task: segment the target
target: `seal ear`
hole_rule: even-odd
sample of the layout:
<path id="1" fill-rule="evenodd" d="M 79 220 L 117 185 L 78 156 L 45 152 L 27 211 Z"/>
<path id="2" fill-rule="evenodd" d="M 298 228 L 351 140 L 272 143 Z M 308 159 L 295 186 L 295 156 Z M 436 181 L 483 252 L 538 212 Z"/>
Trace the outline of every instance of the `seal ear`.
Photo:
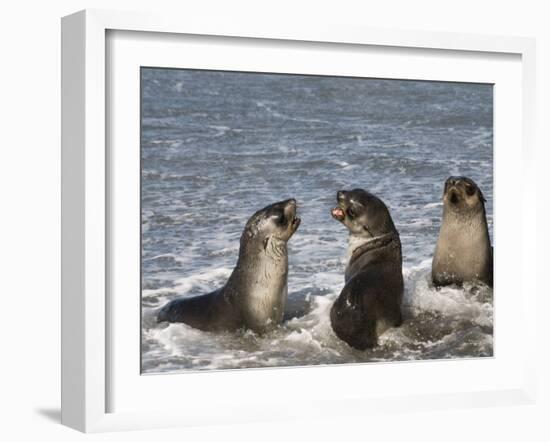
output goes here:
<path id="1" fill-rule="evenodd" d="M 263 244 L 264 252 L 267 248 L 268 243 L 269 241 L 269 236 L 265 238 L 263 242 Z"/>
<path id="2" fill-rule="evenodd" d="M 480 200 L 484 203 L 486 203 L 486 200 L 483 194 L 479 188 L 478 189 L 478 193 Z"/>

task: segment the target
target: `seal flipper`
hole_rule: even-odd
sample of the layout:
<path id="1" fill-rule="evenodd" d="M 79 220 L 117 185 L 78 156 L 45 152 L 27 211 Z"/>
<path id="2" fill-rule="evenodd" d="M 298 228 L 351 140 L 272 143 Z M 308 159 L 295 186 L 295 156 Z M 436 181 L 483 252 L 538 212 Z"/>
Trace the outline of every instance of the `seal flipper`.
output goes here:
<path id="1" fill-rule="evenodd" d="M 308 314 L 311 310 L 311 300 L 307 297 L 294 295 L 296 296 L 288 296 L 285 304 L 285 308 L 283 316 L 283 322 L 289 321 L 295 318 L 300 318 Z"/>
<path id="2" fill-rule="evenodd" d="M 377 321 L 375 317 L 367 319 L 360 313 L 351 308 L 337 309 L 334 305 L 330 312 L 331 325 L 336 335 L 350 346 L 359 350 L 365 350 L 377 346 Z"/>
<path id="3" fill-rule="evenodd" d="M 366 302 L 359 297 L 353 295 L 360 289 L 353 283 L 357 283 L 359 278 L 353 278 L 344 288 L 342 292 L 331 308 L 330 317 L 332 327 L 336 335 L 342 340 L 355 349 L 363 350 L 377 346 L 377 325 L 376 308 L 373 304 L 370 299 Z"/>
<path id="4" fill-rule="evenodd" d="M 185 323 L 199 329 L 208 329 L 205 325 L 210 322 L 208 320 L 217 296 L 220 290 L 215 291 L 207 294 L 192 297 L 178 298 L 171 301 L 159 310 L 157 317 L 157 322 L 172 322 Z"/>

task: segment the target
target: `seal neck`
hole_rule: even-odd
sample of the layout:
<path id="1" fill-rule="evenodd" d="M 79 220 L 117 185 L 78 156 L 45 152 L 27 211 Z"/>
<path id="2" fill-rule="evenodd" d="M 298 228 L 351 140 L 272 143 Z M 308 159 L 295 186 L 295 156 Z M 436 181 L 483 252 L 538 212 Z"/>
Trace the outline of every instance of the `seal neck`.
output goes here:
<path id="1" fill-rule="evenodd" d="M 449 203 L 444 204 L 443 209 L 443 219 L 449 218 L 450 219 L 469 219 L 473 220 L 486 221 L 484 202 L 480 202 L 477 206 L 469 208 L 452 207 Z"/>
<path id="2" fill-rule="evenodd" d="M 270 237 L 262 242 L 250 240 L 251 241 L 241 241 L 241 245 L 239 251 L 239 261 L 245 263 L 247 267 L 255 268 L 259 263 L 266 259 L 275 262 L 282 261 L 287 255 L 287 242 L 274 237 Z"/>
<path id="3" fill-rule="evenodd" d="M 388 245 L 393 241 L 397 239 L 397 236 L 395 232 L 391 232 L 386 234 L 374 237 L 368 240 L 363 244 L 358 247 L 352 252 L 348 265 L 350 265 L 360 257 L 366 253 L 370 252 L 374 250 L 379 249 Z"/>
<path id="4" fill-rule="evenodd" d="M 265 255 L 274 261 L 279 261 L 283 259 L 287 254 L 287 245 L 285 241 L 278 239 L 274 238 L 270 238 L 264 249 Z"/>

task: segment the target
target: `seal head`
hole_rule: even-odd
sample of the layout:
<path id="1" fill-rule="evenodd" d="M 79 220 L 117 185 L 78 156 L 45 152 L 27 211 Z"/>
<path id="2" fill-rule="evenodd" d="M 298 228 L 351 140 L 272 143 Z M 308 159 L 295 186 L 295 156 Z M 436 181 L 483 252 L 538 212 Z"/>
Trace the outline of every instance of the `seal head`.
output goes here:
<path id="1" fill-rule="evenodd" d="M 241 238 L 241 250 L 263 249 L 267 254 L 271 250 L 280 246 L 285 245 L 298 228 L 301 221 L 297 216 L 297 203 L 295 199 L 289 199 L 284 201 L 278 202 L 267 206 L 255 213 L 247 222 Z"/>
<path id="2" fill-rule="evenodd" d="M 450 176 L 445 182 L 443 198 L 444 206 L 446 208 L 450 211 L 465 213 L 470 212 L 479 212 L 485 210 L 484 205 L 486 201 L 481 191 L 475 182 L 468 177 L 460 176 Z"/>
<path id="3" fill-rule="evenodd" d="M 333 218 L 341 222 L 349 230 L 348 255 L 349 262 L 347 267 L 349 269 L 354 257 L 368 248 L 375 248 L 382 242 L 392 239 L 400 240 L 389 211 L 383 201 L 374 195 L 362 189 L 355 189 L 350 191 L 337 191 L 337 198 L 338 206 L 334 207 L 331 211 Z M 347 270 L 345 278 L 349 277 Z"/>
<path id="4" fill-rule="evenodd" d="M 432 264 L 432 282 L 437 286 L 479 281 L 491 286 L 493 282 L 493 255 L 487 223 L 485 208 L 485 199 L 480 189 L 472 179 L 462 176 L 451 176 L 445 182 L 443 196 L 443 213 L 441 226 Z"/>
<path id="5" fill-rule="evenodd" d="M 362 189 L 356 189 L 349 191 L 338 191 L 337 196 L 337 206 L 331 210 L 331 215 L 349 230 L 348 261 L 345 272 L 345 286 L 332 307 L 330 316 L 332 328 L 338 337 L 353 347 L 362 350 L 376 346 L 379 335 L 388 329 L 401 323 L 401 303 L 403 295 L 402 259 L 400 238 L 388 209 L 381 199 Z"/>

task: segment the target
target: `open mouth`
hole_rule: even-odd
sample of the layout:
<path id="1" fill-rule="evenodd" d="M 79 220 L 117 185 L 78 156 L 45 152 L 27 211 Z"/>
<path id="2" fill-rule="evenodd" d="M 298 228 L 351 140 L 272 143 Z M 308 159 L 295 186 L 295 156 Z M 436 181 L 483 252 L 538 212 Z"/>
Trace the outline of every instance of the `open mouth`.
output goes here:
<path id="1" fill-rule="evenodd" d="M 298 228 L 301 222 L 301 219 L 295 216 L 294 217 L 291 222 L 292 229 L 295 230 Z"/>
<path id="2" fill-rule="evenodd" d="M 331 212 L 332 217 L 339 221 L 343 221 L 345 217 L 345 215 L 344 211 L 341 207 L 337 206 L 332 209 Z"/>
<path id="3" fill-rule="evenodd" d="M 450 191 L 450 196 L 449 201 L 453 204 L 458 204 L 460 200 L 460 199 L 456 191 L 454 189 Z"/>
<path id="4" fill-rule="evenodd" d="M 290 221 L 290 225 L 294 231 L 295 230 L 296 230 L 300 224 L 301 220 L 301 219 L 297 217 L 297 204 L 295 200 L 290 200 L 285 211 L 285 218 L 286 218 Z"/>

